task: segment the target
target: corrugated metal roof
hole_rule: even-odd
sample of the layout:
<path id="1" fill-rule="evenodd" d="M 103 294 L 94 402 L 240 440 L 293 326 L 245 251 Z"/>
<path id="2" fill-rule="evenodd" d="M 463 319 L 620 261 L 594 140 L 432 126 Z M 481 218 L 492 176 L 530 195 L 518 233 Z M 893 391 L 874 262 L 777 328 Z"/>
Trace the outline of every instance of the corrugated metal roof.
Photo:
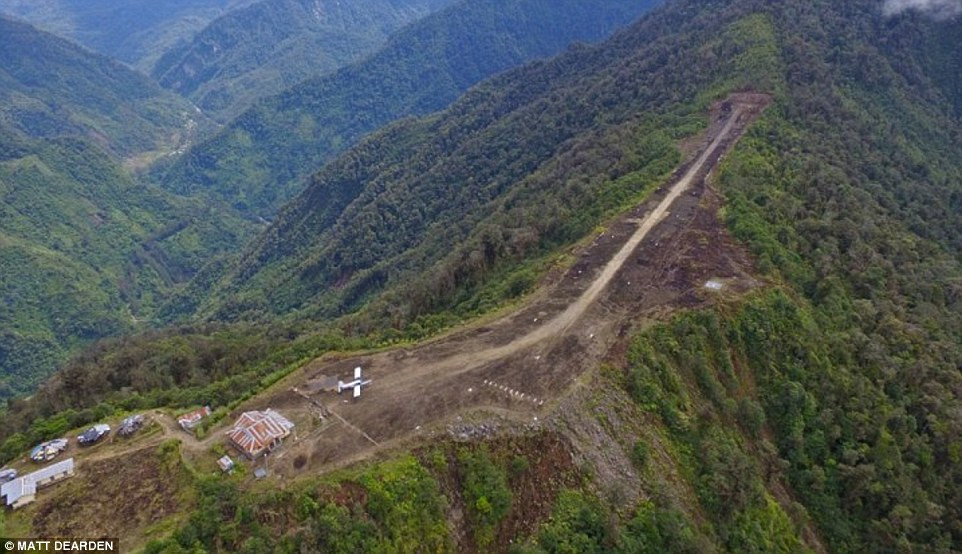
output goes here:
<path id="1" fill-rule="evenodd" d="M 274 441 L 286 437 L 294 427 L 294 424 L 275 411 L 269 409 L 262 412 L 258 411 L 246 412 L 242 414 L 233 427 L 226 433 L 231 441 L 241 450 L 251 457 L 255 457 L 271 446 Z"/>
<path id="2" fill-rule="evenodd" d="M 191 428 L 197 424 L 203 418 L 210 415 L 212 412 L 209 406 L 205 406 L 205 407 L 183 414 L 177 417 L 177 421 L 182 427 Z"/>
<path id="3" fill-rule="evenodd" d="M 45 442 L 38 445 L 32 449 L 30 456 L 34 461 L 45 461 L 51 459 L 67 448 L 68 443 L 67 439 L 60 438 Z"/>
<path id="4" fill-rule="evenodd" d="M 224 471 L 228 471 L 234 467 L 234 461 L 228 456 L 226 455 L 222 457 L 217 461 L 219 467 Z"/>
<path id="5" fill-rule="evenodd" d="M 0 496 L 6 497 L 6 505 L 11 505 L 24 496 L 35 494 L 36 490 L 36 485 L 34 481 L 28 480 L 25 476 L 8 482 L 0 486 Z"/>
<path id="6" fill-rule="evenodd" d="M 144 415 L 140 414 L 130 416 L 124 419 L 118 429 L 118 434 L 123 435 L 129 435 L 140 429 L 144 423 Z"/>
<path id="7" fill-rule="evenodd" d="M 78 441 L 82 443 L 87 443 L 96 442 L 110 432 L 111 429 L 109 425 L 103 424 L 97 424 L 78 436 Z"/>
<path id="8" fill-rule="evenodd" d="M 21 478 L 26 479 L 31 479 L 35 481 L 39 481 L 44 480 L 64 472 L 72 472 L 74 468 L 74 458 L 70 458 L 46 467 L 26 475 Z"/>
<path id="9" fill-rule="evenodd" d="M 11 505 L 24 496 L 35 494 L 36 490 L 36 483 L 40 481 L 44 481 L 61 474 L 66 473 L 71 473 L 74 468 L 74 458 L 70 458 L 46 467 L 3 484 L 0 488 L 0 496 L 6 497 L 6 505 Z"/>

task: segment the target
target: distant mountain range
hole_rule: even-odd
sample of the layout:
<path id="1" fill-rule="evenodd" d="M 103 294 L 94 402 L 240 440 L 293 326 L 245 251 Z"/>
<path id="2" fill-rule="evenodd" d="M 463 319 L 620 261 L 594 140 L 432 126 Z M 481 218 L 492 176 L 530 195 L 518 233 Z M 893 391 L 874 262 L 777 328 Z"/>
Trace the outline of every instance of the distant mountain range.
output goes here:
<path id="1" fill-rule="evenodd" d="M 601 2 L 522 0 L 463 0 L 398 32 L 385 47 L 363 61 L 328 76 L 308 80 L 272 98 L 265 99 L 233 121 L 215 137 L 193 148 L 156 178 L 167 188 L 178 193 L 208 192 L 246 212 L 269 218 L 304 186 L 304 178 L 371 131 L 401 117 L 423 115 L 444 107 L 469 87 L 486 77 L 533 59 L 556 54 L 575 41 L 597 41 L 659 4 L 657 0 L 612 0 Z"/>
<path id="2" fill-rule="evenodd" d="M 21 18 L 45 30 L 72 40 L 90 49 L 127 63 L 146 72 L 150 69 L 163 52 L 188 40 L 214 19 L 231 9 L 249 3 L 255 0 L 0 0 L 0 12 Z"/>
<path id="3" fill-rule="evenodd" d="M 333 71 L 374 51 L 397 29 L 451 3 L 454 0 L 358 0 L 350 2 L 331 0 L 263 0 L 235 10 L 213 21 L 189 41 L 166 52 L 151 69 L 151 73 L 161 85 L 192 100 L 207 114 L 222 121 L 238 114 L 259 98 L 277 93 L 306 79 Z"/>

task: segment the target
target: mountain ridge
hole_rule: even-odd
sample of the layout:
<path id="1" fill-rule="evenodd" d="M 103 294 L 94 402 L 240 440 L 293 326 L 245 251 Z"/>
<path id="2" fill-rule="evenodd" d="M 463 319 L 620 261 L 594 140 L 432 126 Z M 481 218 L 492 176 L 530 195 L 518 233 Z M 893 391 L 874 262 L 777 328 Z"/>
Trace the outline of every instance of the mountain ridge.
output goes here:
<path id="1" fill-rule="evenodd" d="M 34 138 L 74 135 L 86 136 L 120 158 L 127 158 L 155 151 L 170 152 L 186 139 L 188 123 L 206 121 L 188 102 L 165 91 L 144 76 L 100 54 L 89 52 L 74 44 L 24 23 L 0 16 L 0 27 L 5 39 L 0 45 L 0 80 L 4 85 L 0 94 L 4 104 L 0 115 L 8 126 Z"/>
<path id="2" fill-rule="evenodd" d="M 32 398 L 11 403 L 0 424 L 0 455 L 21 458 L 32 441 L 59 436 L 90 423 L 150 409 L 160 432 L 142 435 L 146 460 L 184 476 L 167 482 L 183 502 L 160 512 L 148 537 L 141 522 L 117 530 L 150 553 L 194 551 L 357 551 L 400 550 L 552 552 L 950 552 L 962 549 L 962 332 L 958 217 L 962 159 L 954 90 L 930 55 L 933 37 L 957 37 L 957 20 L 937 21 L 913 12 L 887 17 L 877 1 L 674 0 L 600 46 L 582 46 L 483 82 L 444 111 L 381 129 L 327 166 L 246 253 L 247 266 L 226 264 L 227 281 L 203 285 L 225 295 L 201 307 L 201 313 L 242 324 L 211 323 L 111 341 L 77 359 Z M 615 251 L 639 224 L 623 210 L 660 196 L 659 185 L 702 145 L 695 137 L 716 127 L 730 93 L 767 92 L 772 102 L 713 171 L 701 197 L 684 194 L 605 288 L 606 294 L 658 304 L 673 286 L 684 292 L 680 305 L 655 313 L 602 301 L 593 313 L 612 334 L 573 324 L 547 351 L 516 352 L 474 376 L 473 342 L 508 345 L 565 305 L 533 289 L 563 272 L 574 296 L 605 265 L 583 251 Z M 272 454 L 267 480 L 255 480 L 246 461 L 224 476 L 215 461 L 229 451 L 219 432 L 241 411 L 267 406 L 298 420 L 298 435 Z M 53 488 L 41 504 L 1 515 L 4 528 L 48 530 L 67 520 L 96 535 L 107 524 L 63 508 L 78 488 Z M 356 403 L 308 391 L 312 379 L 350 374 L 358 359 L 382 372 Z M 386 443 L 384 455 L 344 467 L 328 464 L 343 449 L 366 448 L 394 425 L 406 440 Z M 194 439 L 178 432 L 172 415 L 209 402 L 216 410 Z M 155 480 L 129 478 L 105 509 L 124 513 Z M 124 443 L 76 454 L 85 472 L 106 461 L 123 467 Z M 740 279 L 720 270 L 712 261 L 733 249 L 745 263 Z M 507 305 L 501 315 L 519 325 L 505 330 L 489 318 L 463 323 Z M 431 351 L 450 358 L 443 371 L 432 371 Z M 625 313 L 627 324 L 606 316 L 606 310 Z M 450 415 L 424 425 L 435 409 Z M 442 339 L 410 344 L 450 329 Z M 398 366 L 414 372 L 402 385 Z M 77 487 L 95 482 L 79 471 Z M 446 389 L 423 386 L 447 379 Z"/>
<path id="3" fill-rule="evenodd" d="M 211 139 L 194 147 L 170 167 L 160 167 L 156 180 L 177 193 L 206 189 L 267 219 L 303 187 L 303 179 L 368 132 L 403 116 L 420 115 L 442 108 L 479 79 L 540 56 L 554 55 L 575 39 L 599 39 L 658 3 L 650 0 L 621 0 L 600 5 L 566 1 L 555 5 L 538 0 L 459 2 L 414 24 L 395 35 L 383 49 L 363 61 L 329 76 L 306 81 L 275 97 L 260 102 Z"/>
<path id="4" fill-rule="evenodd" d="M 166 52 L 151 69 L 150 74 L 163 86 L 193 100 L 205 113 L 219 120 L 228 121 L 262 97 L 273 95 L 303 80 L 333 71 L 374 51 L 397 29 L 445 6 L 451 0 L 367 0 L 363 3 L 344 4 L 326 0 L 262 0 L 229 12 L 210 23 L 189 42 Z"/>

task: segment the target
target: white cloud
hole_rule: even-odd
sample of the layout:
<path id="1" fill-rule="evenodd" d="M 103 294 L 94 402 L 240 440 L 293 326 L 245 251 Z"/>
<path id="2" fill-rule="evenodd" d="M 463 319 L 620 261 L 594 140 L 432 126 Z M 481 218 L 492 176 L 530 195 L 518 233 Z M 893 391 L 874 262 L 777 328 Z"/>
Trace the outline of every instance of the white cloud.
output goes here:
<path id="1" fill-rule="evenodd" d="M 917 10 L 928 14 L 939 19 L 951 18 L 962 14 L 962 0 L 885 0 L 883 6 L 883 11 L 887 17 L 898 14 L 908 10 Z"/>

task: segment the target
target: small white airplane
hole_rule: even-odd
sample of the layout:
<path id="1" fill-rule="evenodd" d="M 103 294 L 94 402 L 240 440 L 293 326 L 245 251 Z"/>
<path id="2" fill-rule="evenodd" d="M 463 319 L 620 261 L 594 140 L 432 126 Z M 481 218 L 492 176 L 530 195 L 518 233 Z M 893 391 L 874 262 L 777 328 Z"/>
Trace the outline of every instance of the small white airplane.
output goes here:
<path id="1" fill-rule="evenodd" d="M 362 380 L 362 367 L 356 367 L 354 371 L 354 380 L 349 382 L 338 381 L 338 385 L 337 390 L 338 394 L 345 390 L 353 388 L 353 397 L 358 398 L 361 393 L 361 388 L 370 384 L 373 380 Z"/>

